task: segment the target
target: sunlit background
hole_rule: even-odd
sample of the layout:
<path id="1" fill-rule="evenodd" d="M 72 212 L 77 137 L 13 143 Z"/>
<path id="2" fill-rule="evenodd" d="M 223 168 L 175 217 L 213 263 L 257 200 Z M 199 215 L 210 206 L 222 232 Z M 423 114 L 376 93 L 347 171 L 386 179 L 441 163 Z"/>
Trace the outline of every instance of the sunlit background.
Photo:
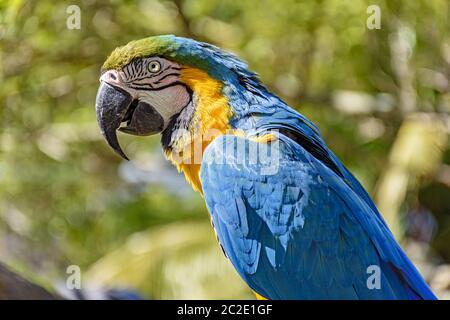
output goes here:
<path id="1" fill-rule="evenodd" d="M 272 0 L 258 1 L 178 0 L 104 1 L 2 0 L 0 8 L 0 262 L 32 281 L 63 294 L 69 265 L 81 266 L 82 286 L 87 290 L 115 288 L 132 290 L 145 298 L 254 298 L 237 276 L 217 245 L 203 200 L 163 158 L 158 137 L 119 137 L 132 162 L 124 162 L 109 149 L 100 134 L 95 119 L 94 104 L 101 64 L 114 48 L 131 40 L 159 34 L 175 34 L 213 43 L 237 54 L 248 62 L 271 90 L 318 124 L 328 144 L 363 184 L 376 202 L 396 236 L 437 294 L 443 298 L 450 298 L 450 154 L 448 139 L 450 123 L 450 4 L 448 0 L 401 1 L 375 0 L 284 1 Z M 71 30 L 66 26 L 68 5 L 79 5 L 82 28 Z M 381 8 L 381 29 L 369 30 L 366 25 L 370 3 Z"/>

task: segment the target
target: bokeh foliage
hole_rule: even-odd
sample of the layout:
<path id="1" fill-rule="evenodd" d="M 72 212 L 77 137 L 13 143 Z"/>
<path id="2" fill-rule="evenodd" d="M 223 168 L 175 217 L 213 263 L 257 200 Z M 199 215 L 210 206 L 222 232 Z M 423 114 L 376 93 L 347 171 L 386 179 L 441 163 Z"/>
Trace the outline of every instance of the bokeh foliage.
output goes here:
<path id="1" fill-rule="evenodd" d="M 162 159 L 158 138 L 121 137 L 127 152 L 134 161 L 127 165 L 107 148 L 96 126 L 94 108 L 100 66 L 112 49 L 129 41 L 151 35 L 171 33 L 210 42 L 237 53 L 259 74 L 268 87 L 319 125 L 328 144 L 361 181 L 381 207 L 385 208 L 399 237 L 430 244 L 440 264 L 450 261 L 450 173 L 447 137 L 449 124 L 450 91 L 450 3 L 446 0 L 395 1 L 381 0 L 263 1 L 175 0 L 101 1 L 1 0 L 0 8 L 0 260 L 51 280 L 64 279 L 66 265 L 77 264 L 85 270 L 94 265 L 88 273 L 93 280 L 98 276 L 98 260 L 104 257 L 115 268 L 134 260 L 132 256 L 116 254 L 135 232 L 153 237 L 152 230 L 176 232 L 184 222 L 194 238 L 199 229 L 206 233 L 204 247 L 196 243 L 183 249 L 189 259 L 216 266 L 223 257 L 211 254 L 211 250 L 221 251 L 214 241 L 212 229 L 199 227 L 208 225 L 208 216 L 202 201 Z M 148 278 L 128 283 L 151 297 L 201 297 L 219 297 L 223 281 L 204 292 L 194 286 L 174 286 L 169 276 L 163 286 L 156 272 Z M 370 30 L 366 27 L 367 7 L 371 4 L 379 5 L 382 13 L 381 30 Z M 74 4 L 81 8 L 81 30 L 70 30 L 66 27 L 67 7 Z M 168 265 L 189 277 L 182 262 L 168 257 Z M 238 297 L 251 297 L 249 291 L 235 282 Z M 413 135 L 431 124 L 438 134 Z M 411 150 L 408 159 L 419 159 L 417 166 L 408 160 L 402 161 L 403 150 Z M 387 203 L 386 187 L 394 199 Z M 147 248 L 150 253 L 144 256 L 151 262 L 153 249 Z M 191 277 L 200 272 L 202 268 L 193 268 Z M 159 267 L 159 275 L 166 269 Z"/>

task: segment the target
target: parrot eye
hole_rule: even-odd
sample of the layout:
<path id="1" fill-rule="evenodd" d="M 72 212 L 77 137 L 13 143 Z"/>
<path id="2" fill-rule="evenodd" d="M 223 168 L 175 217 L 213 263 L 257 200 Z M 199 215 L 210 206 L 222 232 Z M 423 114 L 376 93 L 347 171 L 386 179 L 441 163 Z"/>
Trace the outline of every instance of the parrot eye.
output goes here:
<path id="1" fill-rule="evenodd" d="M 160 71 L 161 67 L 161 64 L 157 61 L 150 61 L 148 65 L 148 68 L 149 72 L 155 73 L 159 71 Z"/>

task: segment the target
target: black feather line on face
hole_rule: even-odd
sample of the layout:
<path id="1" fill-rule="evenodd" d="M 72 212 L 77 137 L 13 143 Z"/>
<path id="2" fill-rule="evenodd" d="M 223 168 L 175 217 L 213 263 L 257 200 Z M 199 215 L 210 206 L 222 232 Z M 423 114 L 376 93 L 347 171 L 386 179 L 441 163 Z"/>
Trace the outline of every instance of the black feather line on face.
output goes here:
<path id="1" fill-rule="evenodd" d="M 123 71 L 126 77 L 127 78 L 131 77 L 130 76 L 128 68 L 129 68 L 129 65 L 127 65 L 127 66 L 123 68 Z"/>
<path id="2" fill-rule="evenodd" d="M 169 73 L 163 76 L 158 80 L 153 83 L 155 84 L 159 84 L 161 81 L 170 76 L 180 76 L 180 73 Z"/>
<path id="3" fill-rule="evenodd" d="M 149 91 L 158 91 L 177 85 L 181 85 L 188 89 L 188 93 L 190 90 L 190 88 L 189 88 L 183 83 L 179 81 L 175 81 L 175 82 L 159 87 L 155 87 L 157 88 L 152 87 L 148 88 L 143 86 L 131 86 L 129 87 L 136 90 Z M 145 84 L 145 86 L 152 86 L 149 84 Z"/>
<path id="4" fill-rule="evenodd" d="M 133 82 L 147 79 L 151 79 L 160 75 L 169 69 L 170 69 L 170 66 L 167 67 L 167 68 L 161 71 L 156 74 L 151 74 L 145 69 L 147 68 L 143 68 L 141 72 L 137 74 L 127 76 L 126 83 L 128 84 L 132 84 Z"/>
<path id="5" fill-rule="evenodd" d="M 160 71 L 156 73 L 151 73 L 148 69 L 149 64 L 158 57 L 154 57 L 152 58 L 140 59 L 132 61 L 122 68 L 125 76 L 125 83 L 132 88 L 138 90 L 150 91 L 154 90 L 163 89 L 169 86 L 169 85 L 164 86 L 159 88 L 155 88 L 154 84 L 159 84 L 163 80 L 170 76 L 180 76 L 180 72 L 176 72 L 182 70 L 183 68 L 172 64 L 164 65 L 164 61 L 162 61 L 162 67 Z M 148 83 L 140 84 L 136 82 L 148 80 Z M 172 84 L 177 84 L 180 83 L 176 81 Z M 157 77 L 162 77 L 158 79 Z"/>

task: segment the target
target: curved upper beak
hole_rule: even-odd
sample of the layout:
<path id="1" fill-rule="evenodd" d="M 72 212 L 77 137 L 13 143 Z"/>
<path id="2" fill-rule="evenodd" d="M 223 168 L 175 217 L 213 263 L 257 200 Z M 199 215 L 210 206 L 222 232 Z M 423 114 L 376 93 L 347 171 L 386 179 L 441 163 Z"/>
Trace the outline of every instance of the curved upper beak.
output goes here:
<path id="1" fill-rule="evenodd" d="M 164 120 L 157 110 L 147 103 L 134 98 L 131 94 L 122 88 L 123 83 L 120 74 L 114 70 L 109 70 L 103 74 L 100 80 L 101 84 L 97 93 L 96 102 L 96 114 L 98 123 L 102 133 L 108 143 L 118 155 L 127 160 L 128 158 L 120 147 L 117 137 L 117 130 L 129 134 L 142 136 L 155 134 L 161 132 L 164 127 Z M 121 127 L 122 122 L 126 122 L 126 126 Z"/>
<path id="2" fill-rule="evenodd" d="M 101 130 L 102 135 L 104 136 L 107 142 L 118 155 L 127 160 L 129 160 L 121 148 L 118 141 L 116 132 L 119 128 L 133 100 L 132 95 L 120 88 L 111 85 L 103 81 L 102 80 L 96 97 L 96 113 L 97 121 Z"/>

